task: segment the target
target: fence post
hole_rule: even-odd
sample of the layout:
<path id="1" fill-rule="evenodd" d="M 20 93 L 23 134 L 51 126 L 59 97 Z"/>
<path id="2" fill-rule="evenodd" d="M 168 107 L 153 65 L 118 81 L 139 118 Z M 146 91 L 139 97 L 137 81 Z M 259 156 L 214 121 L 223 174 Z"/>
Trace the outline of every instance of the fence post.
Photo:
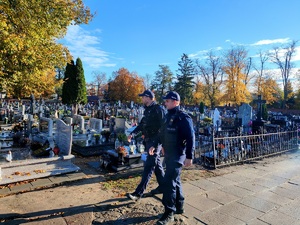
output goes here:
<path id="1" fill-rule="evenodd" d="M 213 150 L 214 164 L 214 169 L 216 169 L 216 157 L 217 157 L 215 149 L 215 133 L 213 130 L 213 139 L 212 143 L 213 145 L 213 149 L 211 150 Z"/>

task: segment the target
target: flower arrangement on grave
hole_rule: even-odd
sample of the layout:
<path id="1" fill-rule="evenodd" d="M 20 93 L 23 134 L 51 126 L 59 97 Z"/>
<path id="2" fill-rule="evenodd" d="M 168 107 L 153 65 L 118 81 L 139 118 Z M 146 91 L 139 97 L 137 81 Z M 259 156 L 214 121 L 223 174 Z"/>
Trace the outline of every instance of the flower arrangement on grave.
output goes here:
<path id="1" fill-rule="evenodd" d="M 117 153 L 122 155 L 124 158 L 127 154 L 127 151 L 125 147 L 123 146 L 119 146 L 119 148 L 118 146 L 116 150 L 117 152 Z"/>
<path id="2" fill-rule="evenodd" d="M 200 128 L 201 127 L 206 127 L 211 125 L 212 123 L 212 118 L 206 117 L 202 119 L 199 121 Z"/>

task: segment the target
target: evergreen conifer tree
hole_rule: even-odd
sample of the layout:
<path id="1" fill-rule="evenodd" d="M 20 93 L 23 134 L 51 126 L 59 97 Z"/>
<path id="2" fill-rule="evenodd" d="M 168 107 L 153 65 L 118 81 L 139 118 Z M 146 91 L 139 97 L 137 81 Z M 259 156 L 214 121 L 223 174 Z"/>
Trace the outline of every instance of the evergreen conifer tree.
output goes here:
<path id="1" fill-rule="evenodd" d="M 62 95 L 62 101 L 64 104 L 75 105 L 82 103 L 83 104 L 87 103 L 87 97 L 86 84 L 85 80 L 83 67 L 80 58 L 77 58 L 75 66 L 73 59 L 70 63 L 67 64 L 65 72 L 63 88 Z"/>
<path id="2" fill-rule="evenodd" d="M 77 91 L 77 99 L 76 103 L 80 103 L 85 104 L 87 103 L 87 97 L 86 84 L 85 80 L 84 71 L 81 59 L 79 58 L 77 58 L 76 63 L 76 67 Z"/>
<path id="3" fill-rule="evenodd" d="M 181 98 L 181 102 L 184 104 L 190 103 L 192 99 L 192 95 L 195 84 L 193 81 L 195 73 L 194 70 L 194 66 L 192 60 L 188 58 L 188 55 L 184 54 L 183 54 L 181 58 L 181 61 L 178 62 L 179 69 L 178 70 L 177 78 L 177 82 L 174 89 L 178 92 Z"/>

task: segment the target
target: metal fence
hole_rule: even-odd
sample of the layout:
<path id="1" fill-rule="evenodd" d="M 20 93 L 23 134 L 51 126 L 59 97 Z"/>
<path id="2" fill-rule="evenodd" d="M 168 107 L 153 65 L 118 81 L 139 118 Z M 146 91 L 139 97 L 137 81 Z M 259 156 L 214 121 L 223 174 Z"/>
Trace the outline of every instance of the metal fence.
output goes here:
<path id="1" fill-rule="evenodd" d="M 195 158 L 200 160 L 201 164 L 208 167 L 216 168 L 221 166 L 234 164 L 251 160 L 285 152 L 293 150 L 298 149 L 298 131 L 296 130 L 294 131 L 290 131 L 273 133 L 252 135 L 242 136 L 221 137 L 205 136 L 206 137 L 200 136 L 197 139 L 196 145 Z"/>

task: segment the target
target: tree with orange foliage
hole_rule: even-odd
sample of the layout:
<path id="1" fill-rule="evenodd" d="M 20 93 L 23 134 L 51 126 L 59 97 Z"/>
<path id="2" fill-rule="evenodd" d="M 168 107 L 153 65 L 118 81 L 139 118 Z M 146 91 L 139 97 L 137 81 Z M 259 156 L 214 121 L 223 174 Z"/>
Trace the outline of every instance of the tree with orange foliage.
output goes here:
<path id="1" fill-rule="evenodd" d="M 247 51 L 243 47 L 239 46 L 231 49 L 226 52 L 225 56 L 223 69 L 227 76 L 226 77 L 225 93 L 222 100 L 228 103 L 232 103 L 238 105 L 242 103 L 249 103 L 251 99 L 250 93 L 247 89 L 245 82 L 246 76 L 244 72 L 246 68 L 247 64 Z"/>
<path id="2" fill-rule="evenodd" d="M 132 72 L 131 74 L 126 68 L 120 68 L 119 70 L 113 73 L 114 79 L 108 83 L 108 93 L 110 100 L 114 101 L 118 101 L 119 100 L 122 102 L 130 101 L 139 102 L 140 100 L 138 94 L 142 93 L 145 89 L 143 79 L 139 77 L 136 73 Z"/>

